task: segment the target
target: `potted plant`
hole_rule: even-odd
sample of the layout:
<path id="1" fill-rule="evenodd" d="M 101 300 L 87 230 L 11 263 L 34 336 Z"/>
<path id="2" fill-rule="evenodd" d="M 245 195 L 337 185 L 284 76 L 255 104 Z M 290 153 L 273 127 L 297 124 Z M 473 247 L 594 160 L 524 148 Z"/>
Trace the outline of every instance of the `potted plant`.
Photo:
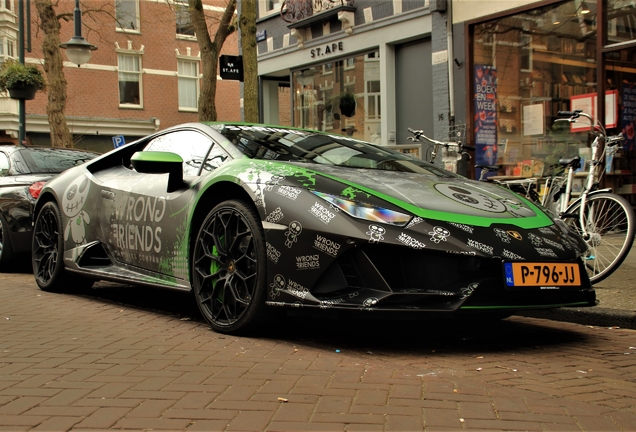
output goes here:
<path id="1" fill-rule="evenodd" d="M 36 91 L 43 91 L 47 88 L 43 73 L 37 66 L 28 64 L 23 64 L 11 59 L 4 61 L 0 66 L 0 90 L 4 91 L 8 91 L 12 99 L 34 99 Z"/>
<path id="2" fill-rule="evenodd" d="M 341 114 L 347 117 L 352 117 L 355 115 L 356 103 L 356 99 L 354 94 L 348 91 L 346 91 L 340 95 L 339 104 Z"/>

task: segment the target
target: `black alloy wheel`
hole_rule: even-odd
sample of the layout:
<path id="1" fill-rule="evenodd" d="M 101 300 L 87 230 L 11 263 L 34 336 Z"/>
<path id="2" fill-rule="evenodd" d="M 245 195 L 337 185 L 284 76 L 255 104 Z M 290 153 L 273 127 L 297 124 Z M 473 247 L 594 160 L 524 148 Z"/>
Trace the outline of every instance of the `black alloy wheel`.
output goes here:
<path id="1" fill-rule="evenodd" d="M 52 201 L 44 204 L 37 216 L 34 226 L 32 246 L 32 260 L 33 270 L 36 282 L 42 290 L 50 292 L 69 292 L 89 288 L 94 284 L 95 280 L 83 277 L 83 276 L 66 272 L 63 261 L 64 247 L 63 232 L 61 215 L 58 205 Z"/>
<path id="2" fill-rule="evenodd" d="M 37 283 L 42 290 L 49 291 L 60 291 L 60 274 L 63 270 L 62 253 L 63 248 L 61 220 L 61 216 L 58 206 L 53 202 L 46 202 L 40 211 L 35 221 L 34 228 L 32 250 L 33 271 Z"/>
<path id="3" fill-rule="evenodd" d="M 253 325 L 262 319 L 265 306 L 265 292 L 266 270 L 264 234 L 257 212 L 251 207 L 240 201 L 225 201 L 210 211 L 201 226 L 194 245 L 193 258 L 193 289 L 198 306 L 203 316 L 215 331 L 226 333 L 235 333 Z"/>

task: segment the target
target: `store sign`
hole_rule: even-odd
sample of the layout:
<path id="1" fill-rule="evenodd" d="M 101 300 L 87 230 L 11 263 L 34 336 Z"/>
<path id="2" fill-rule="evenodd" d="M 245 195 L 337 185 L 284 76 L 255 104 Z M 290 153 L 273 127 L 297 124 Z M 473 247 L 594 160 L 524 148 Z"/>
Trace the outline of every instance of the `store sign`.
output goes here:
<path id="1" fill-rule="evenodd" d="M 242 56 L 221 55 L 219 58 L 220 66 L 220 75 L 222 79 L 243 81 L 243 69 Z"/>
<path id="2" fill-rule="evenodd" d="M 333 54 L 339 51 L 343 51 L 343 42 L 341 41 L 339 42 L 325 45 L 324 48 L 322 47 L 315 48 L 310 50 L 311 59 L 312 58 Z"/>

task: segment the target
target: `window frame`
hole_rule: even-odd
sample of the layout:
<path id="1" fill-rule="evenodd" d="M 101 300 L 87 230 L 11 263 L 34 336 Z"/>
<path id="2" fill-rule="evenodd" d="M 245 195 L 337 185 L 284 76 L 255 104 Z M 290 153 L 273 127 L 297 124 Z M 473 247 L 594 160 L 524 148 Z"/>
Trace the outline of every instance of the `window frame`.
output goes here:
<path id="1" fill-rule="evenodd" d="M 175 16 L 175 32 L 177 39 L 196 40 L 196 33 L 192 21 L 190 17 L 189 12 L 187 12 L 188 4 L 188 0 L 174 0 Z M 192 35 L 177 32 L 179 25 L 179 18 L 181 11 L 180 12 L 181 7 L 186 9 L 186 13 L 189 18 L 189 22 L 192 28 Z"/>
<path id="2" fill-rule="evenodd" d="M 143 109 L 143 100 L 144 102 L 143 93 L 143 76 L 142 57 L 141 53 L 131 52 L 118 52 L 118 81 L 119 103 L 119 108 Z M 129 103 L 122 103 L 121 90 L 120 83 L 122 82 L 120 73 L 138 74 L 139 100 L 139 104 Z M 129 70 L 122 70 L 122 65 L 120 60 L 122 56 L 136 58 L 138 62 L 139 71 Z"/>
<path id="3" fill-rule="evenodd" d="M 258 1 L 258 17 L 261 18 L 273 15 L 279 13 L 282 6 L 283 1 L 281 0 L 275 1 L 277 0 L 265 0 L 263 1 Z M 267 5 L 271 1 L 273 2 L 272 9 L 267 9 Z"/>
<path id="4" fill-rule="evenodd" d="M 137 33 L 137 34 L 141 33 L 140 24 L 141 24 L 140 15 L 140 7 L 139 0 L 115 0 L 115 17 L 116 31 L 126 33 Z M 135 6 L 135 24 L 136 28 L 131 29 L 122 27 L 120 27 L 120 20 L 117 15 L 117 4 L 119 1 L 134 2 Z"/>
<path id="5" fill-rule="evenodd" d="M 177 74 L 178 106 L 178 111 L 193 112 L 198 112 L 198 102 L 200 94 L 200 59 L 197 57 L 177 57 Z M 180 84 L 181 80 L 194 81 L 196 94 L 195 97 L 195 106 L 191 107 L 181 106 L 181 95 Z M 195 68 L 195 75 L 181 75 L 179 65 L 181 62 L 194 64 Z"/>

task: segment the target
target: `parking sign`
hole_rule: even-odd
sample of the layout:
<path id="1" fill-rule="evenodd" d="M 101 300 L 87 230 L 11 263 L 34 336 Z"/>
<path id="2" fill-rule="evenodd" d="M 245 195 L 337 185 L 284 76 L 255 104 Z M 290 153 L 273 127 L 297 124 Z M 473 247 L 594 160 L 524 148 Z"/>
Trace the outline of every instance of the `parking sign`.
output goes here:
<path id="1" fill-rule="evenodd" d="M 120 136 L 116 136 L 112 137 L 114 148 L 117 148 L 122 146 L 125 144 L 125 140 L 123 135 L 118 135 Z"/>

